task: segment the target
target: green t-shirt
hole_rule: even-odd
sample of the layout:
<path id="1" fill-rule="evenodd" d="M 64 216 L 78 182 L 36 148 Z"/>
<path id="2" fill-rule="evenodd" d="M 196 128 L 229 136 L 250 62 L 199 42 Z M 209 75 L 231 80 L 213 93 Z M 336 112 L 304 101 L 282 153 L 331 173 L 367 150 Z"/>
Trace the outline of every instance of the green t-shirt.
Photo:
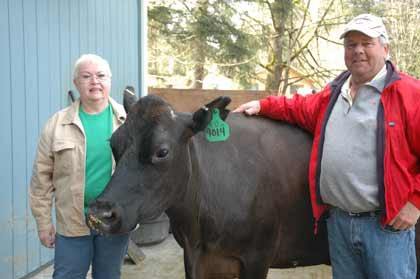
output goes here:
<path id="1" fill-rule="evenodd" d="M 97 114 L 87 114 L 80 106 L 79 115 L 85 132 L 86 142 L 85 182 L 84 197 L 84 204 L 85 212 L 90 201 L 91 201 L 101 194 L 110 179 L 112 171 L 112 153 L 109 140 L 112 133 L 112 108 L 109 104 L 103 111 Z"/>

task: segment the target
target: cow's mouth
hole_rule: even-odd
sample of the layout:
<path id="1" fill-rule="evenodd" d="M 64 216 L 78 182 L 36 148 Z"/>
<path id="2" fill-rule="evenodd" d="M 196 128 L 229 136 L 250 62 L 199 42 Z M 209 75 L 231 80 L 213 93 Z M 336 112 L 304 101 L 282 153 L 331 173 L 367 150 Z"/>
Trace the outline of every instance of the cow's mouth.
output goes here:
<path id="1" fill-rule="evenodd" d="M 118 233 L 121 227 L 121 217 L 120 210 L 115 206 L 107 202 L 100 201 L 96 201 L 90 205 L 88 211 L 86 220 L 87 224 L 91 229 L 100 233 L 109 234 L 107 233 L 113 234 Z"/>
<path id="2" fill-rule="evenodd" d="M 102 221 L 102 219 L 95 216 L 96 215 L 88 214 L 87 218 L 88 226 L 92 229 L 96 231 L 103 232 L 110 232 L 112 228 L 111 224 L 110 223 L 106 218 L 105 221 Z"/>

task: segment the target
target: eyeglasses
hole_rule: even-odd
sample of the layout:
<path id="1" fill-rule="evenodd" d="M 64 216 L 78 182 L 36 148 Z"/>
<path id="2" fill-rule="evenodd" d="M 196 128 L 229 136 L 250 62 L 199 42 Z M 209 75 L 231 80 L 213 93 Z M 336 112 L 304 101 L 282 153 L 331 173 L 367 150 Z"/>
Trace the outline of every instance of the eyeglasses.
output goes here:
<path id="1" fill-rule="evenodd" d="M 352 50 L 356 48 L 359 44 L 360 43 L 354 42 L 345 42 L 344 45 L 345 48 L 349 50 Z M 372 48 L 377 45 L 376 44 L 374 41 L 367 41 L 365 42 L 361 42 L 360 45 L 364 48 Z"/>
<path id="2" fill-rule="evenodd" d="M 110 77 L 110 76 L 104 73 L 101 73 L 93 74 L 84 73 L 78 76 L 79 80 L 83 83 L 89 83 L 92 79 L 93 78 L 101 82 L 107 81 Z"/>

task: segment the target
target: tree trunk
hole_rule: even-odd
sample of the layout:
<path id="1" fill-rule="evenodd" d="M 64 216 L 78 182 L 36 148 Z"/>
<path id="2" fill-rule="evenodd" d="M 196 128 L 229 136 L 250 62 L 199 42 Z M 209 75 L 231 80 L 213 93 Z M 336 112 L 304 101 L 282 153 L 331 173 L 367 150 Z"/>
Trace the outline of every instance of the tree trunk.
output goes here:
<path id="1" fill-rule="evenodd" d="M 197 24 L 195 25 L 197 30 L 194 32 L 196 35 L 193 45 L 193 50 L 194 54 L 193 58 L 195 62 L 194 69 L 194 74 L 193 89 L 203 89 L 203 82 L 205 75 L 205 67 L 206 57 L 207 41 L 206 32 L 202 32 L 201 28 L 206 28 L 199 23 L 203 17 L 204 19 L 208 17 L 208 4 L 209 6 L 208 0 L 199 0 L 194 12 L 196 16 Z"/>
<path id="2" fill-rule="evenodd" d="M 283 60 L 283 49 L 286 44 L 286 36 L 285 32 L 286 28 L 286 23 L 289 17 L 292 13 L 293 5 L 291 0 L 277 0 L 270 6 L 269 6 L 272 17 L 272 22 L 275 33 L 272 39 L 272 56 L 274 62 L 272 68 L 272 72 L 267 76 L 266 87 L 267 90 L 276 90 L 280 92 L 279 88 L 282 78 L 284 61 Z"/>

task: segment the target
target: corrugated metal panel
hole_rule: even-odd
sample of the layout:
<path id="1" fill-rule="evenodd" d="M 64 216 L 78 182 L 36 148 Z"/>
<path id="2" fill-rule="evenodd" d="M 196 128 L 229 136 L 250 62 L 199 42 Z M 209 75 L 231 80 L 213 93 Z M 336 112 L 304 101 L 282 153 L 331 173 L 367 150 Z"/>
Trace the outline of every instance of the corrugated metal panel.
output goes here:
<path id="1" fill-rule="evenodd" d="M 25 127 L 26 134 L 25 141 L 26 150 L 25 179 L 25 184 L 18 186 L 19 191 L 16 196 L 18 197 L 12 202 L 16 204 L 20 203 L 21 211 L 22 215 L 14 217 L 22 218 L 22 223 L 26 225 L 26 230 L 14 227 L 16 236 L 18 229 L 21 236 L 21 238 L 26 240 L 21 247 L 15 247 L 15 251 L 20 258 L 15 265 L 16 277 L 20 277 L 26 274 L 26 271 L 36 269 L 39 263 L 40 253 L 39 255 L 40 248 L 37 239 L 36 227 L 32 218 L 27 218 L 30 214 L 29 207 L 26 207 L 27 199 L 22 199 L 27 196 L 27 186 L 31 175 L 32 167 L 32 163 L 30 159 L 34 157 L 35 152 L 33 143 L 37 141 L 40 126 L 38 120 L 39 108 L 38 80 L 39 74 L 37 70 L 38 66 L 37 50 L 36 46 L 38 41 L 37 36 L 37 25 L 36 2 L 30 1 L 23 6 L 24 46 L 24 73 L 18 80 L 23 81 L 25 90 L 24 93 L 24 104 L 22 104 L 22 115 L 24 115 Z M 29 43 L 35 47 L 25 47 Z"/>
<path id="2" fill-rule="evenodd" d="M 8 3 L 4 0 L 0 0 L 0 32 L 1 36 L 0 41 L 0 83 L 2 87 L 2 96 L 0 114 L 1 135 L 0 154 L 0 171 L 1 191 L 0 200 L 1 204 L 0 217 L 0 240 L 2 244 L 0 251 L 0 276 L 8 278 L 2 275 L 8 275 L 9 279 L 13 273 L 12 258 L 13 247 L 12 242 L 13 238 L 12 219 L 13 214 L 12 205 L 12 154 L 11 145 L 12 147 L 12 137 L 11 133 L 12 127 L 11 114 L 11 102 L 10 61 L 9 17 L 8 10 Z"/>
<path id="3" fill-rule="evenodd" d="M 54 252 L 41 246 L 38 240 L 35 223 L 30 213 L 27 194 L 39 132 L 50 115 L 69 103 L 67 93 L 70 89 L 76 92 L 72 82 L 72 71 L 74 60 L 83 53 L 97 53 L 109 61 L 113 73 L 112 96 L 121 101 L 123 88 L 128 84 L 139 87 L 139 54 L 138 4 L 136 0 L 0 0 L 0 83 L 2 87 L 2 100 L 0 104 L 1 144 L 0 149 L 0 173 L 1 189 L 0 202 L 1 206 L 0 215 L 0 278 L 19 278 L 31 272 L 52 259 Z"/>

